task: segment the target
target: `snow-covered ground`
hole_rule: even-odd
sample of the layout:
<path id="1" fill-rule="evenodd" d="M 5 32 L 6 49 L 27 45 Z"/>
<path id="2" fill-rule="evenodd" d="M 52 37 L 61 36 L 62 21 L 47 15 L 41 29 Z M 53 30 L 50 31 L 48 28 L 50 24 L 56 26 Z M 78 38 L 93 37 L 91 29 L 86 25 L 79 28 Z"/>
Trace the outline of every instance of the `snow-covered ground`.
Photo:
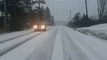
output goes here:
<path id="1" fill-rule="evenodd" d="M 19 46 L 9 51 L 5 54 L 1 56 L 0 55 L 0 60 L 107 60 L 107 41 L 106 41 L 99 39 L 96 38 L 79 32 L 74 30 L 71 28 L 63 26 L 57 26 L 45 32 L 40 34 L 41 35 L 36 36 L 31 39 L 30 39 Z M 19 37 L 21 38 L 16 40 L 9 42 L 9 41 L 3 45 L 0 45 L 1 48 L 6 46 L 5 45 L 5 44 L 7 45 L 11 43 L 12 42 L 15 44 L 15 43 L 19 41 L 17 40 L 21 41 L 22 38 L 22 42 L 25 38 L 28 38 L 28 36 L 33 36 L 37 34 L 37 32 L 33 33 L 33 34 L 22 37 Z M 7 46 L 6 48 L 8 48 Z M 39 35 L 39 32 L 38 33 Z"/>
<path id="2" fill-rule="evenodd" d="M 46 60 L 49 58 L 50 55 L 51 57 L 50 52 L 52 55 L 52 51 L 53 49 L 48 47 L 53 46 L 54 40 L 54 39 L 56 36 L 56 30 L 58 29 L 54 28 L 51 30 L 47 31 L 42 34 L 35 37 L 28 41 L 24 43 L 18 47 L 9 52 L 4 55 L 0 57 L 0 60 L 28 60 L 32 58 L 32 59 L 36 57 L 33 57 L 36 53 L 37 55 L 35 56 L 39 58 L 35 58 L 37 59 L 39 59 L 43 60 L 41 59 Z M 42 56 L 43 53 L 47 53 L 45 54 Z M 47 58 L 45 57 L 43 56 L 47 56 Z M 46 59 L 43 59 L 44 58 Z"/>
<path id="3" fill-rule="evenodd" d="M 107 41 L 105 41 L 98 39 L 94 37 L 83 34 L 76 31 L 71 30 L 70 32 L 70 29 L 66 29 L 66 30 L 71 38 L 77 45 L 81 50 L 88 58 L 88 60 L 107 60 Z M 81 55 L 82 55 L 82 54 L 81 53 Z M 79 59 L 78 58 L 78 60 L 79 60 Z M 85 60 L 86 60 L 86 59 L 85 58 Z"/>
<path id="4" fill-rule="evenodd" d="M 0 35 L 0 43 L 4 42 L 8 40 L 14 39 L 14 38 L 22 36 L 30 33 L 33 32 L 30 28 L 30 30 L 21 31 L 9 33 L 5 34 L 7 33 Z"/>
<path id="5" fill-rule="evenodd" d="M 86 29 L 97 30 L 107 30 L 107 24 L 100 24 L 98 25 L 94 25 L 89 27 L 83 28 L 81 29 Z"/>
<path id="6" fill-rule="evenodd" d="M 10 33 L 1 34 L 0 37 L 0 43 L 2 43 L 9 40 L 12 40 L 19 37 L 29 34 L 33 33 L 35 31 L 33 29 L 29 29 L 29 30 L 22 31 L 18 31 Z M 47 30 L 53 27 L 55 26 L 49 26 L 48 25 Z"/>
<path id="7" fill-rule="evenodd" d="M 107 24 L 98 24 L 100 25 L 96 25 L 89 27 L 82 28 L 76 29 L 79 31 L 83 33 L 88 35 L 92 35 L 102 39 L 107 40 Z"/>
<path id="8" fill-rule="evenodd" d="M 14 39 L 0 44 L 0 56 L 6 53 L 20 45 L 27 41 L 40 34 L 42 32 L 37 32 L 27 35 L 25 35 L 25 36 Z"/>

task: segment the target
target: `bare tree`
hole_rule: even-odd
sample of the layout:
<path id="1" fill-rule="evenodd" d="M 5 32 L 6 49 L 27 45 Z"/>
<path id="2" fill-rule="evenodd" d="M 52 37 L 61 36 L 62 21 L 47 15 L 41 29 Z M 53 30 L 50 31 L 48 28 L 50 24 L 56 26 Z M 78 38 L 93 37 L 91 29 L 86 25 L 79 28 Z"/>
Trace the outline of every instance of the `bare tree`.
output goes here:
<path id="1" fill-rule="evenodd" d="M 107 0 L 97 0 L 98 13 L 99 19 L 100 20 L 102 20 L 105 10 L 105 5 L 106 7 Z"/>

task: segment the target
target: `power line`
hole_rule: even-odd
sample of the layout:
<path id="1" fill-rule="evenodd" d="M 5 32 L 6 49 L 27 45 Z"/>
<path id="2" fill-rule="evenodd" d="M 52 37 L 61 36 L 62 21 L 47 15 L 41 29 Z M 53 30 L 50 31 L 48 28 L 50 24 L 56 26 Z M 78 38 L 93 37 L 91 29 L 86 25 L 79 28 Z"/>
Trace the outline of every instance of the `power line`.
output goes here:
<path id="1" fill-rule="evenodd" d="M 83 4 L 79 11 L 80 12 L 81 12 L 85 5 Z"/>
<path id="2" fill-rule="evenodd" d="M 78 12 L 82 12 L 81 11 L 85 6 L 85 5 L 84 3 Z M 72 10 L 74 10 L 74 11 L 78 9 L 76 8 Z"/>

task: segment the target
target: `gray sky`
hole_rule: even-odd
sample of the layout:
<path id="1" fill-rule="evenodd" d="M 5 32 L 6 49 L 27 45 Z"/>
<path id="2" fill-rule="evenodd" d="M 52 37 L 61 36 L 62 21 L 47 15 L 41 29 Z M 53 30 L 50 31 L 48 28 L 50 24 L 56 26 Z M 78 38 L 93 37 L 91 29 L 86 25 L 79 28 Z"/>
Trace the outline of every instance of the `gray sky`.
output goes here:
<path id="1" fill-rule="evenodd" d="M 85 12 L 85 5 L 84 0 L 46 0 L 46 6 L 48 6 L 50 8 L 51 12 L 51 14 L 53 14 L 55 18 L 56 22 L 57 20 L 68 21 L 69 21 L 69 12 L 71 8 L 72 12 L 72 18 L 77 12 L 81 12 L 81 14 L 84 14 Z M 96 16 L 97 14 L 97 6 L 96 8 L 97 4 L 96 0 L 88 0 L 88 4 L 89 16 Z"/>

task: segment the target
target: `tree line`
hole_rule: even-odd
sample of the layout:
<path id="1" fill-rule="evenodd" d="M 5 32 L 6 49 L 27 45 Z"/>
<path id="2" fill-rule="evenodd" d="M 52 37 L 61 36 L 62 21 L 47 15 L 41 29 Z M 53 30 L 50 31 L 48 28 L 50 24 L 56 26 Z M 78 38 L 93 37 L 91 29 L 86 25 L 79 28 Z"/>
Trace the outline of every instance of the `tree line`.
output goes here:
<path id="1" fill-rule="evenodd" d="M 31 28 L 34 23 L 37 18 L 41 16 L 41 17 L 49 23 L 48 25 L 54 25 L 54 17 L 51 15 L 50 10 L 48 7 L 44 8 L 43 6 L 39 6 L 41 3 L 42 5 L 46 3 L 44 0 L 6 0 L 6 14 L 7 20 L 6 21 L 7 25 L 6 23 L 7 31 L 17 31 Z M 4 9 L 4 0 L 1 0 L 0 3 L 0 30 L 4 31 L 4 18 L 5 14 Z"/>
<path id="2" fill-rule="evenodd" d="M 98 15 L 98 19 L 94 19 L 90 17 L 86 17 L 88 16 L 85 14 L 84 14 L 81 16 L 80 12 L 76 13 L 72 20 L 72 22 L 71 20 L 68 24 L 68 26 L 73 27 L 87 27 L 93 25 L 105 23 L 107 23 L 107 7 L 106 9 L 107 5 L 107 0 L 97 0 L 97 7 Z"/>

